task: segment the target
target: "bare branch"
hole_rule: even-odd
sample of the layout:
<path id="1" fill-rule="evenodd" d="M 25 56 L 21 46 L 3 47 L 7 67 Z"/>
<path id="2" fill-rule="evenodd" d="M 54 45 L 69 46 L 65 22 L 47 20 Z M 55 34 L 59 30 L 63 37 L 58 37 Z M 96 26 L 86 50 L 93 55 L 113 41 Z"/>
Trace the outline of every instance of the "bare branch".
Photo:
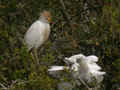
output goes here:
<path id="1" fill-rule="evenodd" d="M 89 87 L 79 76 L 79 79 L 85 87 L 89 90 L 91 90 L 91 88 L 89 88 Z"/>
<path id="2" fill-rule="evenodd" d="M 13 87 L 17 82 L 17 80 L 13 81 L 12 82 L 8 87 L 9 89 Z"/>
<path id="3" fill-rule="evenodd" d="M 22 81 L 18 83 L 18 85 L 22 84 L 29 83 L 29 81 Z"/>
<path id="4" fill-rule="evenodd" d="M 67 13 L 67 10 L 63 1 L 64 0 L 60 0 L 60 2 L 63 8 L 63 10 L 62 10 L 65 15 L 65 16 L 70 23 L 69 23 L 71 27 L 72 30 L 72 24 L 74 23 L 72 23 L 70 15 Z"/>
<path id="5" fill-rule="evenodd" d="M 4 84 L 0 83 L 0 87 L 1 86 L 3 90 L 11 90 L 9 89 L 14 88 L 12 87 L 16 84 L 21 85 L 22 84 L 29 83 L 29 81 L 21 80 L 16 80 L 12 81 L 13 82 L 9 85 L 5 86 Z"/>
<path id="6" fill-rule="evenodd" d="M 7 90 L 7 88 L 4 84 L 0 83 L 0 87 L 1 86 L 3 90 Z"/>
<path id="7" fill-rule="evenodd" d="M 75 28 L 74 25 L 75 27 L 75 23 L 72 22 L 71 17 L 67 11 L 67 10 L 63 1 L 64 0 L 60 0 L 60 4 L 62 5 L 63 9 L 62 10 L 69 23 L 68 23 L 71 28 L 70 29 L 72 30 L 72 34 Z M 66 32 L 67 34 L 67 38 L 71 40 L 72 40 L 72 46 L 75 48 L 78 46 L 76 40 L 72 39 L 74 38 L 72 37 Z"/>

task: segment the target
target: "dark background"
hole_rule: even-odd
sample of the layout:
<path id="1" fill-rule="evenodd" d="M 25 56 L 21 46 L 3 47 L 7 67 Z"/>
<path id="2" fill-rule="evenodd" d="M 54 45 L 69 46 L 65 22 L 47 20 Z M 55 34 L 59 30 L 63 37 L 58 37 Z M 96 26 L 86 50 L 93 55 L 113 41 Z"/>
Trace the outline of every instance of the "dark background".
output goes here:
<path id="1" fill-rule="evenodd" d="M 61 0 L 0 0 L 0 85 L 2 90 L 3 85 L 11 90 L 56 90 L 56 85 L 60 80 L 50 77 L 47 72 L 48 66 L 55 65 L 64 65 L 63 61 L 64 57 L 68 57 L 75 54 L 82 53 L 86 55 L 91 55 L 93 54 L 99 57 L 99 61 L 98 64 L 104 69 L 101 69 L 107 73 L 102 83 L 102 87 L 100 90 L 120 90 L 120 4 L 119 0 L 64 0 L 65 7 L 62 6 Z M 46 65 L 40 65 L 40 73 L 36 72 L 35 66 L 30 55 L 23 44 L 23 39 L 25 33 L 33 22 L 39 18 L 40 12 L 43 10 L 49 10 L 52 14 L 53 24 L 51 24 L 51 34 L 49 40 L 42 46 L 42 50 L 39 48 L 39 55 L 40 61 L 46 63 Z M 79 90 L 76 86 L 75 90 Z"/>

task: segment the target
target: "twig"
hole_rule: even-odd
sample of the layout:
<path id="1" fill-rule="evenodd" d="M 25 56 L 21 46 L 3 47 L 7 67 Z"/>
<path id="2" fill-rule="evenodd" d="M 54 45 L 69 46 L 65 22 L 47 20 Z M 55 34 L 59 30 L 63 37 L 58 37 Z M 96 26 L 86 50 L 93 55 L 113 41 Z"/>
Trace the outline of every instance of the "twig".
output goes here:
<path id="1" fill-rule="evenodd" d="M 0 83 L 0 87 L 1 86 L 3 90 L 11 90 L 9 89 L 14 88 L 12 87 L 16 84 L 20 85 L 21 84 L 28 83 L 30 81 L 19 80 L 16 80 L 12 81 L 13 82 L 9 85 L 5 86 L 4 84 Z"/>
<path id="2" fill-rule="evenodd" d="M 22 84 L 29 83 L 29 81 L 22 80 L 18 82 L 18 85 Z"/>
<path id="3" fill-rule="evenodd" d="M 63 1 L 64 0 L 60 0 L 60 4 L 62 5 L 63 9 L 62 8 L 63 13 L 67 19 L 69 23 L 68 23 L 71 28 L 73 34 L 74 25 L 73 27 L 74 23 L 72 21 L 70 16 L 67 12 L 67 10 Z M 68 35 L 66 35 L 68 39 L 70 39 L 72 41 L 72 45 L 75 49 L 77 46 L 77 42 L 66 32 Z"/>
<path id="4" fill-rule="evenodd" d="M 93 90 L 90 88 L 89 87 L 79 76 L 79 80 L 83 83 L 84 87 L 85 85 L 88 90 Z"/>
<path id="5" fill-rule="evenodd" d="M 7 88 L 4 84 L 0 83 L 0 87 L 1 86 L 3 90 L 7 90 Z"/>
<path id="6" fill-rule="evenodd" d="M 11 89 L 14 85 L 15 84 L 19 81 L 17 80 L 13 81 L 12 79 L 12 83 L 8 86 L 8 89 Z"/>
<path id="7" fill-rule="evenodd" d="M 65 15 L 65 16 L 70 23 L 69 24 L 71 27 L 72 30 L 72 24 L 73 24 L 71 20 L 71 18 L 67 12 L 65 5 L 63 1 L 64 0 L 60 0 L 60 2 L 63 8 L 63 10 L 62 10 Z"/>

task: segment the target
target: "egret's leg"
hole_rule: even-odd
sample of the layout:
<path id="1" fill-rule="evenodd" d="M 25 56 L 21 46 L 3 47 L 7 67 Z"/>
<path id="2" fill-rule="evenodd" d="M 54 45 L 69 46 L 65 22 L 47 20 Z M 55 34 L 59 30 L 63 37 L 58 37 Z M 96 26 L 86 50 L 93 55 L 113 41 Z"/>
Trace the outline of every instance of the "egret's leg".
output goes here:
<path id="1" fill-rule="evenodd" d="M 32 66 L 31 70 L 32 68 L 35 72 L 37 70 L 37 66 L 38 66 L 36 63 L 36 59 L 34 54 L 34 50 L 33 52 L 30 52 L 30 53 L 32 57 L 32 63 L 33 61 Z"/>
<path id="2" fill-rule="evenodd" d="M 30 52 L 31 55 L 33 60 L 34 60 L 34 57 L 33 52 Z"/>
<path id="3" fill-rule="evenodd" d="M 33 64 L 34 63 L 35 63 L 34 59 L 35 60 L 34 52 L 33 49 L 35 48 L 28 48 L 28 51 L 32 57 Z"/>
<path id="4" fill-rule="evenodd" d="M 39 73 L 40 69 L 39 71 L 39 60 L 38 56 L 37 49 L 33 49 L 32 53 L 31 51 L 30 53 L 32 57 L 33 62 L 33 66 L 32 66 L 35 71 Z"/>
<path id="5" fill-rule="evenodd" d="M 34 49 L 34 52 L 36 60 L 37 65 L 41 64 L 39 62 L 39 61 L 37 49 Z"/>
<path id="6" fill-rule="evenodd" d="M 35 59 L 36 60 L 34 55 L 33 52 L 30 52 L 30 53 L 32 57 L 33 63 L 35 63 Z"/>

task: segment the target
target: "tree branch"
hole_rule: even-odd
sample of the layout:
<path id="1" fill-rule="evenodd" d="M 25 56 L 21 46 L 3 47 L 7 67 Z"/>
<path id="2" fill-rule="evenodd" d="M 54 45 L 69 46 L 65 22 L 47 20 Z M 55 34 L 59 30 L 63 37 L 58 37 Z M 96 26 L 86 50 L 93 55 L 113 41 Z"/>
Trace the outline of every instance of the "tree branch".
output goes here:
<path id="1" fill-rule="evenodd" d="M 7 88 L 4 84 L 0 83 L 0 87 L 1 86 L 3 90 L 7 90 Z"/>
<path id="2" fill-rule="evenodd" d="M 3 90 L 11 90 L 15 84 L 19 84 L 17 85 L 28 83 L 30 81 L 19 80 L 16 80 L 12 81 L 13 82 L 9 85 L 5 86 L 4 84 L 0 83 L 0 87 L 1 86 Z"/>
<path id="3" fill-rule="evenodd" d="M 79 79 L 82 83 L 88 90 L 93 90 L 90 88 L 89 87 L 79 76 Z"/>
<path id="4" fill-rule="evenodd" d="M 74 24 L 72 21 L 70 16 L 67 12 L 67 10 L 63 1 L 64 0 L 60 0 L 60 4 L 62 5 L 62 11 L 65 16 L 67 19 L 69 23 L 68 23 L 71 28 L 73 34 Z M 66 37 L 72 41 L 72 45 L 74 49 L 75 48 L 78 46 L 76 40 L 74 40 L 66 31 L 67 36 Z"/>
<path id="5" fill-rule="evenodd" d="M 67 12 L 67 10 L 63 1 L 64 0 L 60 0 L 60 4 L 62 5 L 63 9 L 62 10 L 65 16 L 70 23 L 69 24 L 71 27 L 72 30 L 72 24 L 73 24 L 71 20 L 71 18 Z"/>

